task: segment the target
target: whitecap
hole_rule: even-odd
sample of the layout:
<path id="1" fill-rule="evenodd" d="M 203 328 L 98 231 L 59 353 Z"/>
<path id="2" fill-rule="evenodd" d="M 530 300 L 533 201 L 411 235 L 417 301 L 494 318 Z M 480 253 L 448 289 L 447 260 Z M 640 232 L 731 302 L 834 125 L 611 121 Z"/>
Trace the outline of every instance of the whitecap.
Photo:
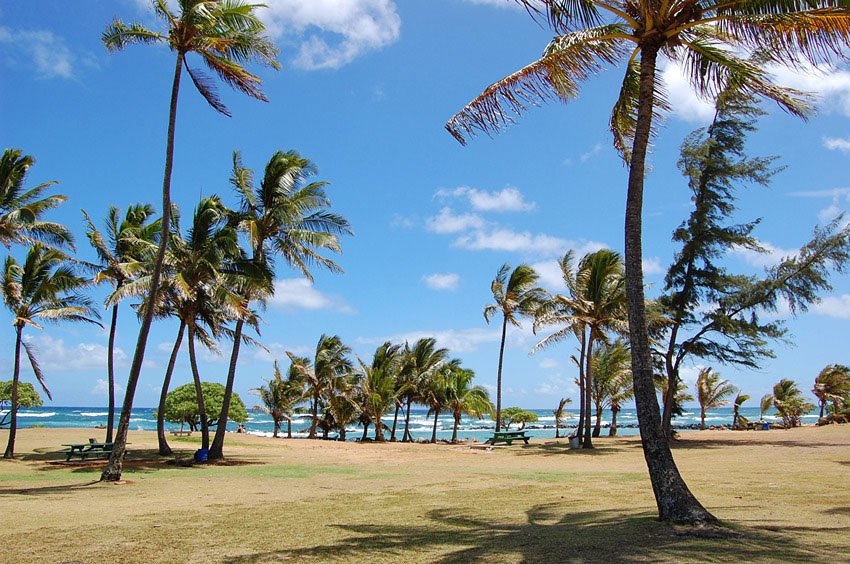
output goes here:
<path id="1" fill-rule="evenodd" d="M 80 416 L 89 417 L 100 417 L 107 416 L 110 414 L 107 412 L 76 412 L 74 413 L 79 413 Z"/>
<path id="2" fill-rule="evenodd" d="M 55 416 L 57 414 L 54 412 L 39 413 L 37 412 L 18 412 L 18 417 L 32 417 L 43 418 Z"/>

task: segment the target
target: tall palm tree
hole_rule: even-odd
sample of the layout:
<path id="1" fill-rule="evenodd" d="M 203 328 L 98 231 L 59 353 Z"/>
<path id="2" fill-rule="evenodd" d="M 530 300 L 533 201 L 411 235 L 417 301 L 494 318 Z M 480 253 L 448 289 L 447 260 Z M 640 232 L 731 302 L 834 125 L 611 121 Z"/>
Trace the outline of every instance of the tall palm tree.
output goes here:
<path id="1" fill-rule="evenodd" d="M 28 172 L 35 162 L 31 155 L 23 155 L 21 149 L 5 149 L 0 157 L 0 243 L 8 247 L 11 243 L 32 244 L 37 242 L 56 247 L 73 246 L 73 236 L 67 227 L 59 223 L 43 221 L 42 217 L 46 211 L 57 207 L 68 199 L 63 195 L 43 196 L 46 190 L 58 182 L 52 181 L 43 183 L 28 189 L 24 187 Z"/>
<path id="2" fill-rule="evenodd" d="M 330 336 L 322 334 L 318 340 L 313 361 L 305 357 L 298 357 L 287 351 L 294 371 L 305 381 L 310 402 L 312 422 L 309 431 L 308 438 L 315 439 L 319 416 L 319 406 L 331 388 L 335 378 L 353 372 L 353 365 L 348 356 L 351 352 L 350 348 L 344 344 L 339 336 Z"/>
<path id="3" fill-rule="evenodd" d="M 343 442 L 347 441 L 347 426 L 357 420 L 362 414 L 361 406 L 364 402 L 362 395 L 362 386 L 363 376 L 354 372 L 344 372 L 332 377 L 329 383 L 325 400 L 325 418 L 332 419 L 332 425 L 338 430 L 338 440 Z M 367 425 L 364 425 L 364 437 L 366 429 Z"/>
<path id="4" fill-rule="evenodd" d="M 279 369 L 277 362 L 274 362 L 274 377 L 267 382 L 267 386 L 263 386 L 252 390 L 260 399 L 262 403 L 254 407 L 254 411 L 260 411 L 272 417 L 274 426 L 273 438 L 277 438 L 279 434 L 281 421 L 287 421 L 287 438 L 292 438 L 292 420 L 296 407 L 304 398 L 304 383 L 298 377 L 297 373 L 290 371 L 288 377 L 284 379 Z"/>
<path id="5" fill-rule="evenodd" d="M 43 373 L 36 358 L 34 349 L 22 339 L 23 328 L 28 325 L 40 330 L 43 322 L 80 321 L 98 324 L 99 315 L 89 298 L 80 292 L 91 283 L 76 274 L 63 253 L 36 243 L 29 250 L 23 264 L 19 264 L 12 256 L 7 257 L 4 263 L 0 288 L 4 305 L 12 313 L 16 337 L 14 365 L 10 403 L 9 435 L 4 457 L 13 458 L 16 437 L 21 346 L 23 346 L 36 378 L 50 399 L 51 395 L 45 383 Z"/>
<path id="6" fill-rule="evenodd" d="M 152 259 L 160 227 L 160 220 L 149 221 L 155 213 L 151 205 L 138 203 L 128 207 L 122 220 L 119 207 L 110 206 L 105 221 L 106 237 L 94 224 L 87 212 L 82 210 L 87 225 L 86 234 L 99 259 L 99 269 L 94 280 L 96 284 L 107 282 L 113 285 L 116 291 L 120 290 L 124 285 L 144 272 Z M 108 416 L 105 442 L 112 442 L 114 425 L 115 395 L 114 350 L 119 304 L 116 300 L 111 306 L 112 310 L 107 353 L 108 397 Z"/>
<path id="7" fill-rule="evenodd" d="M 120 478 L 130 414 L 147 343 L 148 336 L 157 300 L 170 229 L 171 197 L 170 193 L 178 97 L 182 72 L 185 67 L 196 88 L 213 109 L 225 115 L 231 115 L 216 93 L 214 82 L 203 73 L 188 66 L 187 56 L 191 53 L 198 55 L 206 66 L 228 85 L 256 99 L 267 101 L 259 86 L 261 79 L 245 69 L 245 63 L 256 62 L 278 69 L 277 48 L 264 36 L 265 27 L 255 14 L 260 5 L 247 3 L 241 0 L 178 0 L 179 13 L 173 12 L 165 0 L 156 0 L 154 4 L 155 12 L 165 24 L 163 32 L 153 31 L 138 23 L 126 24 L 116 19 L 103 31 L 102 40 L 109 51 L 119 51 L 131 44 L 166 44 L 176 55 L 170 101 L 162 195 L 162 214 L 159 246 L 153 268 L 147 301 L 149 306 L 145 308 L 128 379 L 123 408 L 112 453 L 101 477 L 104 481 L 116 481 Z"/>
<path id="8" fill-rule="evenodd" d="M 707 410 L 728 405 L 728 398 L 731 397 L 739 390 L 727 380 L 723 380 L 718 373 L 714 372 L 710 367 L 701 370 L 697 378 L 695 386 L 697 400 L 700 406 L 701 422 L 701 430 L 705 429 L 705 418 Z"/>
<path id="9" fill-rule="evenodd" d="M 732 0 L 720 1 L 666 0 L 655 2 L 648 0 L 515 0 L 531 13 L 546 21 L 556 33 L 541 58 L 487 88 L 446 124 L 449 131 L 460 141 L 480 130 L 491 134 L 513 121 L 513 116 L 538 103 L 554 99 L 568 101 L 578 96 L 580 83 L 604 68 L 625 61 L 625 77 L 609 121 L 615 146 L 629 164 L 625 230 L 625 255 L 629 322 L 637 409 L 647 464 L 661 519 L 684 523 L 712 523 L 717 520 L 694 498 L 679 473 L 663 432 L 653 381 L 652 363 L 646 319 L 642 263 L 642 210 L 646 156 L 656 112 L 667 106 L 658 87 L 657 61 L 660 54 L 684 66 L 691 85 L 702 95 L 711 96 L 732 82 L 746 91 L 772 99 L 793 115 L 804 116 L 809 108 L 801 93 L 774 85 L 764 67 L 768 62 L 800 67 L 801 58 L 815 65 L 840 56 L 850 43 L 850 12 L 839 0 L 800 2 Z M 749 60 L 739 55 L 741 51 L 759 55 Z"/>
<path id="10" fill-rule="evenodd" d="M 486 306 L 483 312 L 485 321 L 489 324 L 491 318 L 498 314 L 502 315 L 502 324 L 497 379 L 496 410 L 496 432 L 501 430 L 501 396 L 503 359 L 507 327 L 508 323 L 516 327 L 521 327 L 519 316 L 532 316 L 546 297 L 546 291 L 536 286 L 539 276 L 531 266 L 522 264 L 511 270 L 511 266 L 506 263 L 500 268 L 491 284 L 491 291 L 495 302 Z"/>
<path id="11" fill-rule="evenodd" d="M 736 397 L 733 403 L 734 408 L 732 428 L 735 429 L 738 427 L 740 419 L 741 419 L 740 410 L 744 403 L 750 399 L 750 396 L 739 392 Z"/>
<path id="12" fill-rule="evenodd" d="M 633 380 L 630 369 L 621 373 L 618 378 L 613 379 L 609 386 L 607 406 L 611 411 L 612 417 L 609 432 L 610 437 L 616 436 L 617 432 L 617 417 L 624 403 L 633 399 L 634 395 Z"/>
<path id="13" fill-rule="evenodd" d="M 261 185 L 254 187 L 253 171 L 243 166 L 239 153 L 234 152 L 231 182 L 241 201 L 240 209 L 236 217 L 240 230 L 246 234 L 250 246 L 251 260 L 259 266 L 272 272 L 276 255 L 282 256 L 285 262 L 312 281 L 311 266 L 318 266 L 333 272 L 342 272 L 341 266 L 319 253 L 324 250 L 340 254 L 339 236 L 352 233 L 349 222 L 343 216 L 327 211 L 331 204 L 325 193 L 327 182 L 310 180 L 317 172 L 314 164 L 294 151 L 278 151 L 268 160 Z M 232 396 L 244 320 L 237 319 L 225 390 L 224 405 L 228 407 Z M 226 410 L 223 409 L 210 452 L 210 460 L 222 458 L 226 426 Z M 246 308 L 253 301 L 261 301 L 270 293 L 255 285 L 244 288 L 243 296 Z"/>
<path id="14" fill-rule="evenodd" d="M 847 402 L 850 397 L 850 368 L 843 365 L 831 364 L 822 369 L 816 378 L 812 393 L 817 397 L 820 409 L 819 418 L 823 418 L 826 405 L 829 401 L 833 401 L 833 413 L 837 413 L 843 409 L 843 405 Z"/>
<path id="15" fill-rule="evenodd" d="M 626 381 L 631 379 L 630 354 L 627 346 L 623 341 L 619 340 L 609 345 L 604 345 L 594 351 L 591 363 L 593 367 L 593 378 L 591 389 L 596 409 L 596 422 L 592 433 L 592 437 L 598 437 L 601 432 L 601 422 L 602 412 L 605 407 L 611 408 L 612 412 L 611 428 L 616 428 L 616 414 L 632 387 Z"/>
<path id="16" fill-rule="evenodd" d="M 431 443 L 436 443 L 437 430 L 439 417 L 442 411 L 448 406 L 449 398 L 450 377 L 453 372 L 461 369 L 461 361 L 458 359 L 452 359 L 439 368 L 440 369 L 431 373 L 430 377 L 422 379 L 420 383 L 421 388 L 419 394 L 422 402 L 429 408 L 428 415 L 433 415 L 434 419 L 432 431 Z"/>
<path id="17" fill-rule="evenodd" d="M 447 399 L 446 406 L 452 413 L 454 422 L 451 443 L 457 443 L 458 428 L 464 414 L 480 419 L 486 416 L 494 416 L 494 406 L 490 400 L 487 390 L 481 386 L 473 386 L 474 374 L 473 370 L 451 365 L 447 375 Z"/>
<path id="18" fill-rule="evenodd" d="M 415 342 L 412 347 L 406 342 L 404 352 L 404 365 L 401 370 L 401 377 L 406 378 L 407 384 L 401 393 L 406 408 L 405 413 L 405 428 L 401 442 L 412 442 L 413 438 L 410 432 L 410 423 L 411 407 L 414 402 L 421 402 L 425 400 L 421 394 L 425 387 L 424 383 L 430 380 L 433 374 L 443 366 L 448 356 L 448 349 L 436 347 L 436 338 L 421 338 Z"/>
<path id="19" fill-rule="evenodd" d="M 395 345 L 388 341 L 379 346 L 374 353 L 372 363 L 368 366 L 358 359 L 363 376 L 360 380 L 360 390 L 361 408 L 365 417 L 366 425 L 370 422 L 376 426 L 375 433 L 375 440 L 380 443 L 385 441 L 383 430 L 382 416 L 396 403 L 396 376 L 403 359 L 403 350 L 400 345 Z"/>

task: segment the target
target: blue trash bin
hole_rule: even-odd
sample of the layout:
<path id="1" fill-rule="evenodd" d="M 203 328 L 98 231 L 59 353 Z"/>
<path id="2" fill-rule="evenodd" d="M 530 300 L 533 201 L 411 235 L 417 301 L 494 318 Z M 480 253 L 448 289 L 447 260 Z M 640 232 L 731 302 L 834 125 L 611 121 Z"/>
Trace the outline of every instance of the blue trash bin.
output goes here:
<path id="1" fill-rule="evenodd" d="M 769 430 L 770 430 L 770 423 L 764 422 L 766 423 L 762 423 L 762 430 L 766 431 Z"/>
<path id="2" fill-rule="evenodd" d="M 209 450 L 205 448 L 201 448 L 196 451 L 194 455 L 194 460 L 199 463 L 201 462 L 205 462 L 208 460 L 208 456 Z"/>

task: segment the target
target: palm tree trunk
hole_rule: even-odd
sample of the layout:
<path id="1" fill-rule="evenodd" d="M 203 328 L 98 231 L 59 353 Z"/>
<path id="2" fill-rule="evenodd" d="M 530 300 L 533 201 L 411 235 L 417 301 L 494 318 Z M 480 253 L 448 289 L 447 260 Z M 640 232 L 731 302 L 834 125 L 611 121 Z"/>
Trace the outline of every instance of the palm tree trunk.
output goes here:
<path id="1" fill-rule="evenodd" d="M 176 340 L 170 356 L 161 391 L 157 414 L 157 430 L 159 454 L 162 456 L 167 456 L 172 454 L 172 450 L 166 440 L 164 425 L 165 405 L 170 385 L 170 382 L 176 362 L 177 356 L 182 343 L 183 336 L 186 324 L 181 320 Z"/>
<path id="2" fill-rule="evenodd" d="M 501 430 L 501 400 L 502 378 L 503 357 L 505 344 L 507 320 L 507 316 L 503 315 L 503 321 L 501 337 L 497 378 L 497 395 L 496 416 L 495 431 L 498 432 Z"/>
<path id="3" fill-rule="evenodd" d="M 595 405 L 596 411 L 596 418 L 594 427 L 592 435 L 595 438 L 600 436 L 601 430 L 601 420 L 603 412 L 603 407 L 600 402 Z"/>
<path id="4" fill-rule="evenodd" d="M 438 418 L 440 413 L 440 409 L 438 408 L 436 409 L 435 410 L 435 414 L 433 427 L 432 434 L 431 443 L 436 443 L 436 436 L 437 432 Z"/>
<path id="5" fill-rule="evenodd" d="M 555 439 L 560 438 L 560 433 L 559 435 L 560 427 L 560 421 L 556 415 L 555 422 L 555 428 L 556 432 Z"/>
<path id="6" fill-rule="evenodd" d="M 376 414 L 375 429 L 375 442 L 385 442 L 385 438 L 383 430 L 383 425 L 382 421 L 381 414 Z"/>
<path id="7" fill-rule="evenodd" d="M 108 343 L 107 360 L 108 382 L 108 413 L 107 428 L 105 442 L 112 442 L 114 427 L 115 393 L 114 356 L 114 345 L 117 326 L 118 304 L 113 305 Z"/>
<path id="8" fill-rule="evenodd" d="M 452 435 L 451 441 L 453 444 L 457 443 L 457 435 L 459 424 L 461 417 L 461 413 L 455 413 L 454 416 L 453 434 Z"/>
<path id="9" fill-rule="evenodd" d="M 280 421 L 277 419 L 274 420 L 274 425 L 273 438 L 278 438 L 280 427 Z"/>
<path id="10" fill-rule="evenodd" d="M 17 420 L 17 416 L 19 397 L 19 392 L 18 388 L 19 384 L 20 364 L 20 352 L 22 341 L 22 326 L 16 325 L 16 334 L 15 357 L 10 403 L 10 422 L 7 446 L 4 454 L 4 458 L 9 459 L 13 459 L 16 436 Z"/>
<path id="11" fill-rule="evenodd" d="M 101 475 L 101 481 L 117 481 L 121 479 L 123 459 L 126 449 L 127 436 L 134 397 L 142 366 L 149 333 L 159 292 L 161 275 L 167 246 L 170 226 L 171 208 L 170 188 L 173 162 L 175 129 L 180 80 L 184 54 L 178 51 L 173 81 L 169 114 L 165 165 L 162 194 L 162 215 L 159 247 L 153 269 L 149 294 L 145 302 L 144 313 L 131 366 L 118 426 L 110 457 Z"/>
<path id="12" fill-rule="evenodd" d="M 239 318 L 236 323 L 234 334 L 234 339 L 228 372 L 222 404 L 222 409 L 219 419 L 209 455 L 209 460 L 217 460 L 223 458 L 223 446 L 233 390 L 244 322 L 243 318 Z"/>
<path id="13" fill-rule="evenodd" d="M 678 390 L 678 373 L 677 364 L 674 360 L 675 348 L 674 348 L 678 333 L 678 326 L 676 323 L 672 328 L 668 343 L 668 347 L 665 356 L 665 368 L 667 376 L 667 388 L 664 395 L 663 402 L 662 425 L 663 433 L 669 440 L 673 438 L 672 427 L 672 413 L 676 395 Z"/>
<path id="14" fill-rule="evenodd" d="M 619 409 L 612 406 L 612 418 L 611 425 L 609 429 L 609 437 L 614 437 L 617 433 L 617 417 Z"/>
<path id="15" fill-rule="evenodd" d="M 405 416 L 405 427 L 403 435 L 402 442 L 413 442 L 412 435 L 409 429 L 410 425 L 409 423 L 410 413 L 412 401 L 412 397 L 408 396 L 407 401 Z"/>
<path id="16" fill-rule="evenodd" d="M 629 172 L 625 225 L 625 260 L 626 288 L 635 398 L 644 454 L 661 520 L 693 524 L 716 523 L 716 518 L 709 513 L 692 494 L 679 473 L 661 425 L 660 413 L 654 386 L 646 317 L 642 267 L 642 209 L 646 154 L 649 141 L 654 103 L 654 90 L 659 42 L 647 41 L 642 45 L 637 119 Z"/>
<path id="17" fill-rule="evenodd" d="M 705 408 L 701 406 L 701 430 L 705 430 L 706 426 L 705 425 Z"/>
<path id="18" fill-rule="evenodd" d="M 584 432 L 582 448 L 591 449 L 593 448 L 591 436 L 591 415 L 593 378 L 592 367 L 592 358 L 593 346 L 596 335 L 595 329 L 591 326 L 587 341 L 585 356 L 585 369 L 584 373 L 585 379 L 584 394 L 583 401 L 585 414 L 584 423 Z"/>
<path id="19" fill-rule="evenodd" d="M 287 438 L 290 439 L 292 438 L 292 423 L 291 418 L 287 420 Z"/>
<path id="20" fill-rule="evenodd" d="M 312 417 L 311 424 L 308 435 L 308 439 L 316 439 L 316 432 L 318 421 L 318 402 L 319 400 L 317 392 L 316 394 L 315 392 L 311 402 L 311 413 Z"/>
<path id="21" fill-rule="evenodd" d="M 200 377 L 197 365 L 194 342 L 195 331 L 193 323 L 188 323 L 188 344 L 190 363 L 196 395 L 202 435 L 202 448 L 208 450 L 210 445 L 209 438 L 209 422 L 207 418 Z"/>
<path id="22" fill-rule="evenodd" d="M 586 330 L 582 327 L 580 342 L 579 371 L 579 417 L 576 434 L 579 444 L 583 441 L 585 419 L 587 414 L 585 409 L 584 396 L 586 385 L 587 385 L 584 365 L 586 356 Z"/>
<path id="23" fill-rule="evenodd" d="M 341 425 L 339 429 L 339 441 L 344 442 L 346 441 L 346 430 L 344 425 Z"/>
<path id="24" fill-rule="evenodd" d="M 396 434 L 398 415 L 400 407 L 400 403 L 395 401 L 395 409 L 392 428 L 390 438 L 390 442 L 396 442 Z"/>
<path id="25" fill-rule="evenodd" d="M 364 429 L 363 430 L 363 434 L 361 438 L 361 442 L 364 442 L 367 438 L 368 429 L 370 425 L 369 421 L 364 421 L 363 424 Z"/>

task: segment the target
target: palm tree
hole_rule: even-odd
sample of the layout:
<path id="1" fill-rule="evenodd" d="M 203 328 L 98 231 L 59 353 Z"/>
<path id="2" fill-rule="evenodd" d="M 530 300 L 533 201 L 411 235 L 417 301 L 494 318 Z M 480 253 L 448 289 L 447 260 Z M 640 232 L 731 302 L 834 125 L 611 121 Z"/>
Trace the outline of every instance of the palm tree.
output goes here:
<path id="1" fill-rule="evenodd" d="M 818 399 L 820 411 L 819 418 L 823 418 L 826 405 L 829 401 L 833 401 L 833 413 L 837 413 L 842 410 L 850 395 L 850 368 L 843 365 L 831 364 L 822 369 L 816 378 L 812 392 Z"/>
<path id="2" fill-rule="evenodd" d="M 556 34 L 540 59 L 487 88 L 446 124 L 449 131 L 461 142 L 478 130 L 491 133 L 514 121 L 512 113 L 519 114 L 532 105 L 552 99 L 568 101 L 578 96 L 580 83 L 603 68 L 625 60 L 625 76 L 610 121 L 615 146 L 630 165 L 626 203 L 625 252 L 629 321 L 637 408 L 646 460 L 661 519 L 685 523 L 712 523 L 717 520 L 694 498 L 679 474 L 663 432 L 654 388 L 651 354 L 646 320 L 642 263 L 642 211 L 646 155 L 656 111 L 667 107 L 659 89 L 656 63 L 660 53 L 683 66 L 697 93 L 711 97 L 729 83 L 773 100 L 793 115 L 804 116 L 809 108 L 801 93 L 774 85 L 763 66 L 770 62 L 799 67 L 801 57 L 815 65 L 841 55 L 850 41 L 850 12 L 837 0 L 797 3 L 768 0 L 754 4 L 747 0 L 695 3 L 691 0 L 608 0 L 569 2 L 565 0 L 515 0 L 533 14 L 547 21 Z M 759 52 L 759 57 L 749 61 L 737 54 Z"/>
<path id="3" fill-rule="evenodd" d="M 774 397 L 773 394 L 765 394 L 760 400 L 760 420 L 763 421 L 765 415 L 770 408 L 773 407 L 773 401 Z"/>
<path id="4" fill-rule="evenodd" d="M 44 192 L 51 186 L 56 185 L 56 181 L 45 182 L 29 189 L 24 188 L 28 172 L 35 162 L 33 156 L 23 155 L 21 149 L 5 149 L 0 159 L 0 243 L 8 247 L 13 243 L 32 244 L 39 242 L 49 246 L 62 247 L 67 245 L 73 247 L 73 236 L 66 226 L 59 223 L 42 221 L 42 217 L 46 211 L 57 207 L 68 199 L 63 195 L 54 195 L 43 197 Z"/>
<path id="5" fill-rule="evenodd" d="M 813 404 L 806 402 L 796 383 L 792 380 L 788 379 L 782 379 L 773 387 L 772 401 L 773 405 L 783 419 L 783 424 L 786 428 L 799 426 L 801 416 L 816 408 Z"/>
<path id="6" fill-rule="evenodd" d="M 410 432 L 410 423 L 411 407 L 414 402 L 425 401 L 421 393 L 425 387 L 424 383 L 430 380 L 435 372 L 441 368 L 446 361 L 448 350 L 444 348 L 436 348 L 436 338 L 421 338 L 415 342 L 412 347 L 405 342 L 404 357 L 404 364 L 401 370 L 401 377 L 405 379 L 407 383 L 400 395 L 406 405 L 405 416 L 405 428 L 401 442 L 412 442 L 413 438 Z"/>
<path id="7" fill-rule="evenodd" d="M 480 419 L 486 416 L 493 417 L 494 407 L 490 400 L 487 390 L 481 386 L 472 386 L 475 374 L 472 370 L 449 364 L 446 386 L 447 396 L 446 406 L 452 413 L 454 422 L 451 443 L 457 443 L 458 427 L 464 414 Z"/>
<path id="8" fill-rule="evenodd" d="M 611 428 L 616 428 L 616 414 L 619 410 L 620 406 L 631 387 L 626 381 L 631 379 L 630 360 L 630 354 L 627 346 L 623 341 L 619 340 L 609 345 L 605 345 L 594 351 L 591 362 L 594 377 L 591 386 L 591 390 L 596 409 L 596 422 L 592 433 L 592 437 L 599 437 L 601 430 L 601 422 L 602 412 L 605 407 L 611 407 L 613 414 Z"/>
<path id="9" fill-rule="evenodd" d="M 701 370 L 697 378 L 695 386 L 697 399 L 700 406 L 701 420 L 701 429 L 705 431 L 705 416 L 707 410 L 728 405 L 728 399 L 739 390 L 727 380 L 722 380 L 719 374 L 715 372 L 709 367 Z"/>
<path id="10" fill-rule="evenodd" d="M 87 226 L 86 233 L 90 243 L 97 253 L 100 265 L 94 280 L 96 284 L 107 282 L 113 285 L 116 291 L 120 290 L 125 284 L 145 271 L 153 254 L 152 250 L 157 240 L 160 227 L 160 220 L 148 222 L 155 213 L 152 205 L 139 203 L 128 207 L 122 220 L 119 207 L 110 206 L 105 220 L 106 236 L 96 227 L 84 209 L 83 213 Z M 105 442 L 112 442 L 114 423 L 115 396 L 114 351 L 119 304 L 116 300 L 111 306 L 112 310 L 107 355 L 108 397 L 108 417 Z"/>
<path id="11" fill-rule="evenodd" d="M 13 458 L 16 437 L 21 346 L 23 346 L 36 378 L 50 400 L 51 395 L 45 383 L 43 373 L 36 358 L 34 349 L 22 339 L 23 328 L 28 325 L 40 330 L 42 322 L 80 321 L 98 324 L 99 315 L 89 298 L 80 293 L 90 282 L 76 274 L 63 253 L 36 243 L 29 250 L 23 264 L 19 264 L 12 255 L 5 259 L 0 290 L 5 307 L 12 313 L 16 336 L 15 355 L 11 394 L 8 444 L 4 454 L 4 458 Z"/>
<path id="12" fill-rule="evenodd" d="M 241 205 L 237 217 L 240 230 L 245 233 L 250 245 L 251 261 L 273 273 L 274 257 L 280 254 L 286 263 L 312 281 L 311 266 L 318 266 L 333 272 L 342 272 L 341 268 L 332 260 L 321 255 L 319 251 L 341 252 L 338 236 L 352 233 L 349 222 L 341 216 L 327 211 L 331 204 L 325 193 L 326 182 L 308 180 L 317 173 L 315 165 L 294 151 L 277 151 L 266 165 L 262 183 L 256 188 L 253 184 L 253 171 L 243 166 L 239 153 L 234 152 L 231 182 L 240 197 Z M 225 389 L 224 405 L 228 407 L 232 395 L 244 321 L 240 318 L 236 320 L 235 333 Z M 223 408 L 210 453 L 210 460 L 223 458 L 223 445 L 225 436 L 227 411 Z M 246 308 L 253 300 L 263 300 L 269 293 L 265 288 L 247 287 L 243 295 Z"/>
<path id="13" fill-rule="evenodd" d="M 347 426 L 355 421 L 362 413 L 360 406 L 364 403 L 361 395 L 363 376 L 354 372 L 345 372 L 332 377 L 328 387 L 325 399 L 325 419 L 330 419 L 338 431 L 338 440 L 343 442 L 347 440 Z M 364 425 L 364 436 L 368 426 Z"/>
<path id="14" fill-rule="evenodd" d="M 287 438 L 292 438 L 292 420 L 296 406 L 304 399 L 304 384 L 293 371 L 289 372 L 287 380 L 283 378 L 276 361 L 274 363 L 274 377 L 266 383 L 269 385 L 250 390 L 259 397 L 262 403 L 254 407 L 254 411 L 260 411 L 272 417 L 274 425 L 273 437 L 277 438 L 279 434 L 281 421 L 287 421 Z"/>
<path id="15" fill-rule="evenodd" d="M 555 420 L 556 435 L 555 438 L 560 438 L 560 428 L 568 414 L 566 410 L 566 405 L 573 401 L 569 398 L 561 398 L 559 402 L 558 406 L 553 412 Z"/>
<path id="16" fill-rule="evenodd" d="M 484 320 L 489 324 L 491 318 L 499 313 L 503 315 L 497 378 L 496 413 L 496 431 L 500 431 L 501 421 L 501 401 L 502 371 L 506 332 L 508 323 L 516 327 L 520 327 L 519 316 L 527 315 L 531 317 L 546 297 L 546 291 L 534 285 L 538 282 L 539 276 L 531 266 L 522 264 L 511 270 L 511 266 L 506 263 L 500 268 L 491 284 L 491 289 L 495 302 L 484 307 Z"/>
<path id="17" fill-rule="evenodd" d="M 386 441 L 383 430 L 382 416 L 393 406 L 396 400 L 396 376 L 403 358 L 403 351 L 400 345 L 395 345 L 388 341 L 379 346 L 375 351 L 371 365 L 367 365 L 358 359 L 363 376 L 360 380 L 360 391 L 361 407 L 365 421 L 364 425 L 368 426 L 370 422 L 376 424 L 375 439 L 378 443 Z"/>
<path id="18" fill-rule="evenodd" d="M 732 428 L 735 429 L 738 427 L 739 421 L 741 419 L 740 410 L 744 403 L 750 399 L 750 396 L 739 392 L 736 397 L 733 403 L 734 408 Z"/>
<path id="19" fill-rule="evenodd" d="M 109 51 L 119 51 L 131 44 L 166 44 L 176 55 L 169 112 L 162 196 L 162 214 L 159 246 L 152 271 L 149 293 L 132 362 L 121 416 L 112 453 L 101 477 L 104 481 L 116 481 L 120 478 L 130 414 L 143 361 L 149 332 L 155 310 L 171 224 L 171 200 L 170 191 L 178 97 L 182 72 L 184 65 L 198 91 L 215 110 L 226 115 L 231 115 L 216 93 L 214 82 L 201 72 L 188 67 L 187 55 L 194 52 L 225 83 L 256 99 L 267 101 L 259 87 L 261 79 L 247 71 L 243 65 L 250 62 L 257 62 L 279 69 L 276 47 L 263 35 L 265 28 L 254 12 L 261 6 L 237 0 L 178 0 L 179 13 L 172 12 L 165 0 L 156 0 L 154 6 L 156 13 L 166 24 L 163 33 L 150 30 L 138 23 L 126 24 L 116 19 L 103 31 L 102 40 Z"/>
<path id="20" fill-rule="evenodd" d="M 611 411 L 612 415 L 611 425 L 609 429 L 609 437 L 617 436 L 617 416 L 622 407 L 622 404 L 634 398 L 633 378 L 630 369 L 621 373 L 619 377 L 614 379 L 610 385 L 608 395 L 608 406 Z"/>
<path id="21" fill-rule="evenodd" d="M 298 357 L 287 351 L 287 354 L 292 362 L 293 369 L 305 382 L 310 400 L 310 405 L 312 421 L 309 431 L 308 438 L 315 439 L 319 416 L 319 407 L 321 402 L 331 388 L 335 378 L 353 372 L 353 367 L 351 361 L 348 357 L 352 350 L 342 342 L 339 336 L 330 336 L 322 334 L 318 340 L 313 361 L 305 357 Z"/>
<path id="22" fill-rule="evenodd" d="M 449 381 L 451 373 L 461 369 L 459 359 L 454 359 L 442 365 L 440 369 L 431 373 L 430 377 L 420 380 L 420 386 L 419 396 L 422 402 L 429 408 L 428 415 L 433 415 L 434 419 L 432 431 L 431 443 L 436 443 L 437 429 L 439 417 L 442 411 L 448 406 L 449 398 Z"/>

